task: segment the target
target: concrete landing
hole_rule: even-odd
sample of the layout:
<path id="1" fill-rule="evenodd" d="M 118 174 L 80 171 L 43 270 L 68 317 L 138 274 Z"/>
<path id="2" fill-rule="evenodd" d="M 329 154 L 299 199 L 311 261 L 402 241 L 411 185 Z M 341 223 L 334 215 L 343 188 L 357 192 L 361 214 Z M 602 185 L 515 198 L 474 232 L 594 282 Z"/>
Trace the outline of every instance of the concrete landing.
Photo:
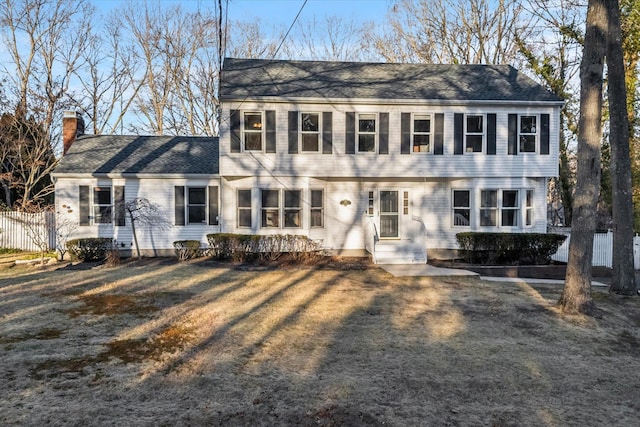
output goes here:
<path id="1" fill-rule="evenodd" d="M 473 272 L 466 270 L 437 267 L 427 264 L 379 264 L 380 267 L 396 277 L 422 277 L 445 277 L 458 276 L 479 277 L 478 273 Z"/>

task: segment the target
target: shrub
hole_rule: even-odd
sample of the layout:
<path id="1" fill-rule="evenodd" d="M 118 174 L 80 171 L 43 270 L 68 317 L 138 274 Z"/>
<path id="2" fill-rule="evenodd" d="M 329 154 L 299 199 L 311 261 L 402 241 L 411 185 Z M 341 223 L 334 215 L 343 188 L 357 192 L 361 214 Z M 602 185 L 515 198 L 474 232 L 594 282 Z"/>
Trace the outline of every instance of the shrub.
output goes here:
<path id="1" fill-rule="evenodd" d="M 105 259 L 108 251 L 112 250 L 113 244 L 111 238 L 81 238 L 71 240 L 66 243 L 67 250 L 73 258 L 82 261 L 100 261 Z"/>
<path id="2" fill-rule="evenodd" d="M 310 258 L 317 255 L 319 250 L 319 244 L 305 236 L 297 235 L 253 235 L 222 233 L 207 234 L 211 255 L 220 260 L 232 260 L 238 262 L 243 262 L 252 258 L 257 257 L 262 261 L 275 261 L 284 253 L 289 253 L 294 260 L 300 261 L 306 258 Z"/>
<path id="3" fill-rule="evenodd" d="M 556 234 L 532 233 L 499 233 L 465 232 L 456 234 L 457 240 L 464 260 L 469 263 L 488 264 L 502 263 L 507 264 L 541 264 L 548 263 L 551 256 L 565 240 L 567 236 Z"/>
<path id="4" fill-rule="evenodd" d="M 184 261 L 195 258 L 199 256 L 201 251 L 200 242 L 196 240 L 182 240 L 178 241 L 174 241 L 173 244 L 175 250 L 176 256 L 179 261 Z"/>

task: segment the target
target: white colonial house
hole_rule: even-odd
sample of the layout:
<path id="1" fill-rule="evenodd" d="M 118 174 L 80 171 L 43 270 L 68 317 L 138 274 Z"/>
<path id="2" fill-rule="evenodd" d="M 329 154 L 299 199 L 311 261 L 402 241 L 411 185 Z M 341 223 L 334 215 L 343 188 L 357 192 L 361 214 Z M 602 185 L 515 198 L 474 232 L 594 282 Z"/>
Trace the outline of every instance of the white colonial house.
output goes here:
<path id="1" fill-rule="evenodd" d="M 470 65 L 435 65 L 229 59 L 224 62 L 220 92 L 221 111 L 220 138 L 113 136 L 77 136 L 55 172 L 57 209 L 78 221 L 77 235 L 112 237 L 128 248 L 132 244 L 129 220 L 110 209 L 117 201 L 143 197 L 163 207 L 172 226 L 159 230 L 145 228 L 140 244 L 149 253 L 165 253 L 175 240 L 196 239 L 206 243 L 207 233 L 222 232 L 250 234 L 301 234 L 321 242 L 324 248 L 341 254 L 372 254 L 377 262 L 426 262 L 427 257 L 447 257 L 457 249 L 456 234 L 463 231 L 519 232 L 546 232 L 546 200 L 548 179 L 558 175 L 559 115 L 564 101 L 510 66 Z M 65 121 L 79 123 L 75 113 Z"/>

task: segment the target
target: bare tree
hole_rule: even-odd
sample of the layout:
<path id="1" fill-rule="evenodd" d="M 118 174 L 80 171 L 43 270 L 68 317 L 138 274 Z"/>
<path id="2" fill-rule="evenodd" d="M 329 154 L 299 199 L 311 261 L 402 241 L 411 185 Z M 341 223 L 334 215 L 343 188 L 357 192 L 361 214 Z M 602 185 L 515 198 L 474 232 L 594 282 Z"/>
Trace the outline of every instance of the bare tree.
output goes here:
<path id="1" fill-rule="evenodd" d="M 600 147 L 602 136 L 602 94 L 604 62 L 608 27 L 605 0 L 589 0 L 587 15 L 584 47 L 580 70 L 581 89 L 580 94 L 580 109 L 578 150 L 577 159 L 577 177 L 573 211 L 573 217 L 568 261 L 565 284 L 559 303 L 563 311 L 573 313 L 589 313 L 593 306 L 591 295 L 593 240 L 596 224 L 596 208 L 598 200 L 601 170 Z"/>
<path id="2" fill-rule="evenodd" d="M 389 61 L 398 62 L 450 63 L 487 64 L 514 63 L 517 51 L 517 46 L 514 34 L 518 33 L 525 38 L 528 31 L 527 23 L 521 19 L 523 8 L 520 1 L 500 0 L 468 0 L 464 1 L 448 0 L 431 1 L 427 0 L 414 1 L 410 0 L 402 0 L 394 6 L 390 14 L 391 32 L 378 36 L 371 37 L 380 55 Z"/>
<path id="3" fill-rule="evenodd" d="M 608 17 L 607 58 L 608 84 L 608 93 L 610 120 L 611 175 L 613 194 L 612 204 L 613 210 L 613 273 L 611 291 L 627 295 L 636 295 L 636 290 L 633 251 L 633 212 L 631 167 L 629 143 L 629 124 L 627 106 L 625 70 L 622 43 L 622 35 L 620 23 L 620 9 L 618 0 L 606 0 Z"/>
<path id="4" fill-rule="evenodd" d="M 8 95 L 14 104 L 11 113 L 15 119 L 14 136 L 20 146 L 13 161 L 21 193 L 18 202 L 22 208 L 53 192 L 52 183 L 46 181 L 53 166 L 49 162 L 52 154 L 58 151 L 59 142 L 57 125 L 61 122 L 60 114 L 66 102 L 71 78 L 82 62 L 81 53 L 86 45 L 92 8 L 85 0 L 3 0 L 0 10 L 0 32 L 9 60 L 2 63 L 2 71 L 11 89 Z"/>

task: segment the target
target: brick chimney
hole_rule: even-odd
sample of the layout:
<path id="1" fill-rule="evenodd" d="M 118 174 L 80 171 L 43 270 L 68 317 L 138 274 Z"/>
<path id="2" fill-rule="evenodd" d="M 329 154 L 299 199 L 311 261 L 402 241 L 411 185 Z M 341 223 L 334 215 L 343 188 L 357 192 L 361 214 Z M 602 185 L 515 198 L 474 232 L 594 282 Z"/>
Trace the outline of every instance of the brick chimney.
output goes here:
<path id="1" fill-rule="evenodd" d="M 65 111 L 63 114 L 63 127 L 62 131 L 63 143 L 63 155 L 66 154 L 69 149 L 77 137 L 84 134 L 84 122 L 81 114 L 74 111 Z"/>

